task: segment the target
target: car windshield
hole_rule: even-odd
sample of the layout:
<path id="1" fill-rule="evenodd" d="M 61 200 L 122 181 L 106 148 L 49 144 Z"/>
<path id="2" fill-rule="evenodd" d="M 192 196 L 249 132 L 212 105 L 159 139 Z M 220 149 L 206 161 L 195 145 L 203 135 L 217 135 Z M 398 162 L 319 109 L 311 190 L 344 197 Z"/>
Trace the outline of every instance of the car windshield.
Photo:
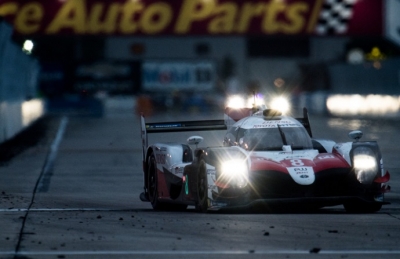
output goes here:
<path id="1" fill-rule="evenodd" d="M 282 127 L 278 128 L 271 128 L 253 129 L 249 129 L 244 132 L 243 140 L 241 144 L 244 148 L 248 150 L 261 151 L 265 151 L 282 150 L 282 145 L 291 145 L 293 150 L 312 149 L 312 144 L 311 139 L 305 129 L 301 127 Z"/>

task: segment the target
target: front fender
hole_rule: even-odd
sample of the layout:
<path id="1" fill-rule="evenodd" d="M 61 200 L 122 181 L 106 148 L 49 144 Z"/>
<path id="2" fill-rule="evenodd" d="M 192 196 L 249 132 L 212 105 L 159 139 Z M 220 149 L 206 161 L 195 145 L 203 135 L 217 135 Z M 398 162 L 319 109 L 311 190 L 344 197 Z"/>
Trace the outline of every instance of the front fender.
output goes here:
<path id="1" fill-rule="evenodd" d="M 355 166 L 355 160 L 354 158 L 361 148 L 369 152 L 367 153 L 374 158 L 376 163 L 376 174 L 375 179 L 381 178 L 385 176 L 386 172 L 384 170 L 383 161 L 381 153 L 377 141 L 358 141 L 356 142 L 339 143 L 334 146 L 334 151 L 342 155 L 350 166 L 352 167 L 354 172 L 357 174 L 357 169 Z M 367 182 L 368 185 L 371 180 Z M 364 170 L 363 168 L 364 172 L 367 172 Z M 371 173 L 373 172 L 375 171 L 371 171 Z"/>
<path id="2" fill-rule="evenodd" d="M 352 162 L 351 160 L 350 153 L 352 149 L 353 143 L 351 142 L 346 142 L 344 143 L 339 143 L 335 144 L 332 150 L 332 153 L 336 153 L 342 156 L 350 166 L 352 166 Z"/>
<path id="3" fill-rule="evenodd" d="M 337 153 L 343 156 L 343 158 L 347 161 L 349 165 L 354 166 L 354 160 L 353 162 L 354 154 L 354 150 L 359 147 L 364 147 L 368 148 L 372 150 L 378 162 L 382 159 L 381 153 L 378 145 L 376 141 L 361 141 L 357 142 L 352 142 L 338 143 L 334 145 L 332 152 Z"/>
<path id="4" fill-rule="evenodd" d="M 193 160 L 193 153 L 191 149 L 188 145 L 176 143 L 156 143 L 148 147 L 146 154 L 146 162 L 150 155 L 154 154 L 157 163 L 157 167 L 161 166 L 167 168 L 171 168 L 175 165 L 185 163 L 191 163 Z"/>

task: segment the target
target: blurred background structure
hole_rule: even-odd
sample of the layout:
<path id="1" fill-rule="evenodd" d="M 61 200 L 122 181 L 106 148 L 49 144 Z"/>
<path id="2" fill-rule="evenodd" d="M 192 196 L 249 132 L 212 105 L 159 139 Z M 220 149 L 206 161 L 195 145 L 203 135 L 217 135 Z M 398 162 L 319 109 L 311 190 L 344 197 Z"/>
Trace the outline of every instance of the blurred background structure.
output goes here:
<path id="1" fill-rule="evenodd" d="M 147 0 L 31 0 L 0 0 L 0 14 L 3 18 L 0 34 L 0 101 L 2 105 L 0 135 L 4 140 L 15 132 L 5 122 L 5 106 L 37 98 L 45 100 L 47 112 L 66 112 L 102 116 L 105 103 L 116 105 L 110 99 L 118 97 L 132 104 L 132 112 L 143 112 L 150 115 L 160 109 L 203 111 L 223 108 L 227 96 L 235 94 L 249 95 L 254 91 L 262 93 L 267 104 L 273 96 L 285 95 L 295 107 L 307 106 L 314 113 L 339 115 L 380 116 L 399 118 L 400 97 L 400 2 L 396 0 L 338 0 L 334 1 L 322 0 Z"/>
<path id="2" fill-rule="evenodd" d="M 12 27 L 0 20 L 0 143 L 12 137 L 44 114 L 44 101 L 38 97 L 38 91 L 39 63 L 37 59 L 25 54 L 18 45 L 11 41 Z"/>

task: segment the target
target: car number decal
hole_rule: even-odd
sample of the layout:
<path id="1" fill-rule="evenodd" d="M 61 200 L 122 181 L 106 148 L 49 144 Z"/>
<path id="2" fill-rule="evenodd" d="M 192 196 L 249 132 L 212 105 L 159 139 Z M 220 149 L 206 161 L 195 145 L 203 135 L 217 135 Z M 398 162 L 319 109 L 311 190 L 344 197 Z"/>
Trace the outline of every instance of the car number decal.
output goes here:
<path id="1" fill-rule="evenodd" d="M 291 165 L 296 166 L 304 166 L 304 164 L 302 160 L 300 159 L 294 159 L 290 160 Z"/>

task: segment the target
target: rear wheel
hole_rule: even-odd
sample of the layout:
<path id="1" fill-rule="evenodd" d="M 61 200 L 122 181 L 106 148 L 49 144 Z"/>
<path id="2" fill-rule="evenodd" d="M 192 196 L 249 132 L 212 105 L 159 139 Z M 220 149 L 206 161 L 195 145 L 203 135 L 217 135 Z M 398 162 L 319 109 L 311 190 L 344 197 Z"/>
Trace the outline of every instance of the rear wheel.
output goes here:
<path id="1" fill-rule="evenodd" d="M 171 204 L 163 203 L 158 200 L 158 180 L 157 167 L 155 158 L 154 154 L 151 154 L 148 161 L 148 187 L 149 199 L 154 210 L 162 210 L 181 211 L 186 210 L 187 206 L 188 205 L 180 204 Z"/>
<path id="2" fill-rule="evenodd" d="M 157 169 L 156 162 L 154 154 L 151 154 L 148 160 L 148 169 L 147 173 L 148 177 L 148 193 L 149 199 L 154 210 L 159 210 L 164 209 L 164 204 L 158 201 L 158 182 Z"/>
<path id="3" fill-rule="evenodd" d="M 200 212 L 207 212 L 208 206 L 208 185 L 206 169 L 205 161 L 201 159 L 199 162 L 199 170 L 197 176 L 197 200 L 196 209 Z"/>

